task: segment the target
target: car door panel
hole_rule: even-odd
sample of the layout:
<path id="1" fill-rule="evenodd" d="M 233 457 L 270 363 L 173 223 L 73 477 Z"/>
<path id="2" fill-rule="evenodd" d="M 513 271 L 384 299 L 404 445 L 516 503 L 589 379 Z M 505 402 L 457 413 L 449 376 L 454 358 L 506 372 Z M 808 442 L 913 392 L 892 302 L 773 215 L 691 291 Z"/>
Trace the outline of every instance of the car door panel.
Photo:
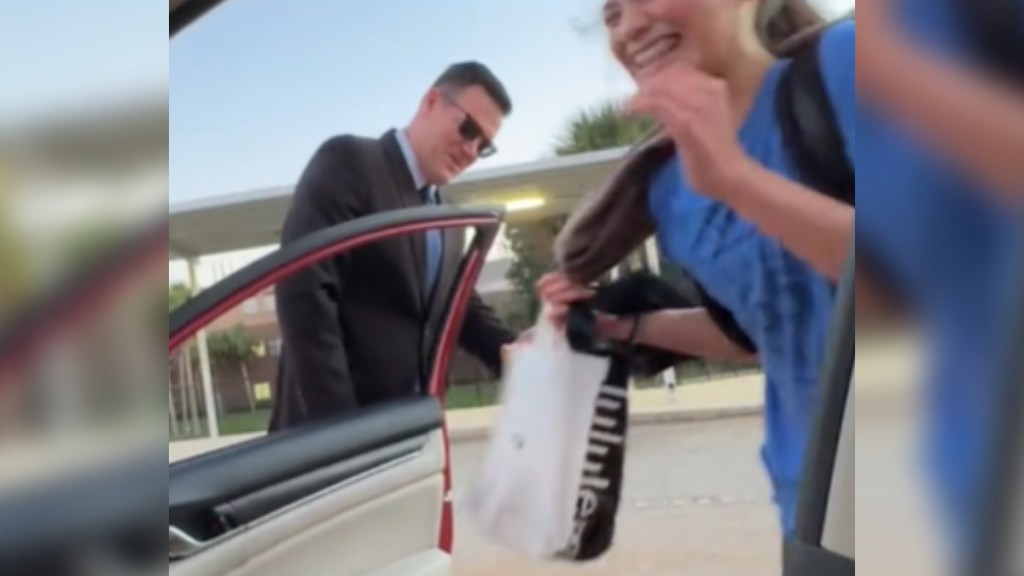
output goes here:
<path id="1" fill-rule="evenodd" d="M 373 468 L 414 453 L 421 449 L 427 433 L 440 430 L 443 417 L 437 401 L 429 396 L 369 408 L 341 418 L 253 440 L 171 465 L 169 475 L 169 522 L 198 540 L 207 540 L 253 521 L 335 484 L 347 481 Z"/>
<path id="2" fill-rule="evenodd" d="M 502 218 L 501 211 L 430 207 L 398 211 L 364 218 L 313 234 L 284 247 L 204 291 L 170 316 L 169 346 L 172 351 L 225 312 L 306 265 L 377 242 L 436 228 L 476 230 L 459 268 L 451 294 L 445 295 L 440 331 L 423 335 L 430 354 L 428 394 L 367 407 L 334 419 L 250 440 L 171 463 L 169 489 L 169 574 L 181 576 L 276 576 L 281 574 L 379 576 L 430 576 L 447 574 L 452 536 L 447 434 L 442 404 L 449 362 L 472 289 Z"/>
<path id="3" fill-rule="evenodd" d="M 216 517 L 223 519 L 230 528 L 246 525 L 265 517 L 276 511 L 330 487 L 361 476 L 395 461 L 411 456 L 424 448 L 427 437 L 415 437 L 337 463 L 290 479 L 284 482 L 230 501 L 214 509 Z"/>
<path id="4" fill-rule="evenodd" d="M 105 462 L 103 467 L 84 469 L 76 465 L 60 471 L 60 475 L 37 479 L 31 486 L 19 488 L 16 494 L 0 493 L 0 575 L 45 576 L 97 573 L 87 571 L 99 561 L 131 573 L 140 573 L 162 555 L 161 525 L 153 520 L 160 517 L 164 485 L 163 466 L 158 452 L 136 451 L 119 459 Z"/>
<path id="5" fill-rule="evenodd" d="M 439 550 L 432 550 L 403 560 L 376 570 L 367 576 L 443 576 L 449 574 L 451 563 L 451 556 Z"/>
<path id="6" fill-rule="evenodd" d="M 211 547 L 189 557 L 170 563 L 169 575 L 178 576 L 206 576 L 211 574 L 241 576 L 368 574 L 387 566 L 401 566 L 403 562 L 437 550 L 437 530 L 440 524 L 441 510 L 439 503 L 443 499 L 445 450 L 441 432 L 436 430 L 424 435 L 422 445 L 416 452 L 390 460 L 352 478 L 335 484 L 225 535 Z M 374 458 L 372 452 L 363 458 Z"/>

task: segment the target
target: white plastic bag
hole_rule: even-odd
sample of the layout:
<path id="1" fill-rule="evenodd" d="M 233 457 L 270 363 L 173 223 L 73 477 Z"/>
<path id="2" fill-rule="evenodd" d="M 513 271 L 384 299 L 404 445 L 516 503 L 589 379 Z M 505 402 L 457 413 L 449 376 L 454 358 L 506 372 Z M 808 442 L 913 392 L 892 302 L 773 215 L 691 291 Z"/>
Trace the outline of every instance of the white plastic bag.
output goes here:
<path id="1" fill-rule="evenodd" d="M 482 467 L 463 504 L 468 514 L 486 538 L 505 548 L 537 558 L 574 557 L 573 549 L 578 549 L 587 499 L 584 494 L 587 484 L 608 485 L 600 478 L 587 478 L 586 470 L 598 467 L 588 460 L 596 430 L 594 420 L 602 420 L 598 406 L 615 406 L 614 396 L 621 396 L 620 406 L 625 405 L 624 391 L 611 390 L 613 398 L 598 399 L 610 391 L 605 385 L 611 361 L 607 358 L 578 353 L 571 349 L 563 333 L 556 330 L 543 316 L 535 328 L 532 341 L 515 352 L 505 370 L 502 406 L 493 427 L 488 451 Z M 599 437 L 621 445 L 625 438 L 607 432 Z"/>

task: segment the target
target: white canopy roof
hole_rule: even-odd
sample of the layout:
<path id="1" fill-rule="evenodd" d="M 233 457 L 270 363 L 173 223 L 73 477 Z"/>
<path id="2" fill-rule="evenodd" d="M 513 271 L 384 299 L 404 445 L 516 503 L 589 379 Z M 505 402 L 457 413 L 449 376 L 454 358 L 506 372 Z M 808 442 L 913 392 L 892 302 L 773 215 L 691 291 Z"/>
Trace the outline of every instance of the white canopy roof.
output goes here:
<path id="1" fill-rule="evenodd" d="M 457 204 L 497 204 L 510 206 L 509 220 L 514 221 L 570 211 L 583 194 L 603 183 L 626 151 L 626 147 L 468 172 L 451 184 L 447 190 Z M 191 258 L 276 244 L 293 192 L 291 185 L 220 196 L 169 205 L 171 257 Z M 515 212 L 516 206 L 533 207 Z"/>

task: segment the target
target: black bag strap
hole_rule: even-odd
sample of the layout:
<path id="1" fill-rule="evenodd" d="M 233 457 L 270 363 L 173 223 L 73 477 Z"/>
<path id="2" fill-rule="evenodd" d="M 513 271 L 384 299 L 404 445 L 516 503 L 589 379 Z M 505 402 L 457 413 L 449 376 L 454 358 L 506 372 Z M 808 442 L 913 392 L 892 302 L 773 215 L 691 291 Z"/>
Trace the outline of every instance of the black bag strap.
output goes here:
<path id="1" fill-rule="evenodd" d="M 693 302 L 693 307 L 703 307 L 709 315 L 716 326 L 733 344 L 750 353 L 756 353 L 756 346 L 736 320 L 732 313 L 711 296 L 696 280 L 680 267 L 666 258 L 662 258 L 658 265 L 664 273 L 664 278 L 674 284 L 688 298 Z"/>
<path id="2" fill-rule="evenodd" d="M 617 316 L 638 318 L 643 314 L 668 309 L 688 309 L 697 308 L 714 309 L 713 318 L 726 335 L 744 349 L 753 351 L 755 347 L 727 310 L 704 293 L 702 289 L 683 272 L 675 279 L 665 279 L 649 273 L 631 273 L 597 290 L 593 298 L 572 304 L 568 315 L 566 330 L 567 339 L 574 350 L 592 355 L 619 358 L 626 361 L 630 373 L 643 377 L 653 376 L 674 365 L 694 359 L 690 356 L 682 355 L 630 342 L 625 345 L 603 341 L 597 334 L 595 314 L 601 312 Z M 715 313 L 722 315 L 715 319 Z"/>
<path id="3" fill-rule="evenodd" d="M 794 55 L 790 64 L 783 73 L 775 100 L 775 109 L 782 133 L 784 145 L 800 175 L 808 186 L 848 205 L 855 206 L 855 172 L 846 154 L 843 136 L 821 70 L 819 55 L 820 34 L 805 43 Z M 750 352 L 756 352 L 756 347 L 751 339 L 739 325 L 730 311 L 719 303 L 685 271 L 671 263 L 662 261 L 662 267 L 683 282 L 680 288 L 690 294 L 695 304 L 704 307 L 716 325 L 733 343 Z"/>
<path id="4" fill-rule="evenodd" d="M 843 136 L 821 70 L 819 54 L 820 33 L 797 50 L 781 79 L 775 102 L 775 107 L 785 146 L 798 171 L 808 186 L 850 206 L 855 206 L 855 172 L 846 154 Z"/>
<path id="5" fill-rule="evenodd" d="M 845 152 L 843 137 L 821 72 L 818 54 L 820 34 L 800 48 L 782 75 L 775 100 L 775 109 L 782 133 L 784 145 L 801 176 L 809 186 L 849 205 L 855 205 L 855 174 Z M 733 343 L 750 352 L 756 352 L 756 346 L 736 321 L 732 313 L 712 297 L 684 271 L 670 263 L 662 266 L 689 281 L 690 286 L 680 286 L 685 290 L 692 291 L 694 300 L 705 308 L 716 325 Z"/>
<path id="6" fill-rule="evenodd" d="M 706 311 L 714 323 L 731 342 L 747 352 L 753 354 L 757 352 L 756 346 L 752 340 L 738 323 L 731 312 L 708 294 L 701 285 L 696 285 L 698 292 L 698 300 L 700 304 Z"/>
<path id="7" fill-rule="evenodd" d="M 820 34 L 800 48 L 783 74 L 776 96 L 775 108 L 785 145 L 798 171 L 810 186 L 848 205 L 855 205 L 855 174 L 846 154 L 843 137 L 821 71 L 818 53 Z M 729 311 L 708 294 L 699 284 L 693 283 L 697 298 L 716 324 L 732 342 L 751 353 L 757 349 Z"/>
<path id="8" fill-rule="evenodd" d="M 991 71 L 1024 86 L 1024 4 L 1014 0 L 957 0 L 957 4 L 975 54 L 980 60 L 980 64 Z"/>
<path id="9" fill-rule="evenodd" d="M 824 30 L 797 50 L 781 79 L 775 102 L 776 111 L 785 147 L 804 183 L 813 189 L 849 206 L 855 207 L 856 197 L 855 171 L 846 152 L 844 137 L 823 74 L 820 59 L 820 43 Z M 910 301 L 903 293 L 894 271 L 888 268 L 869 246 L 862 246 L 858 267 L 885 289 L 889 300 L 903 308 L 910 308 Z"/>

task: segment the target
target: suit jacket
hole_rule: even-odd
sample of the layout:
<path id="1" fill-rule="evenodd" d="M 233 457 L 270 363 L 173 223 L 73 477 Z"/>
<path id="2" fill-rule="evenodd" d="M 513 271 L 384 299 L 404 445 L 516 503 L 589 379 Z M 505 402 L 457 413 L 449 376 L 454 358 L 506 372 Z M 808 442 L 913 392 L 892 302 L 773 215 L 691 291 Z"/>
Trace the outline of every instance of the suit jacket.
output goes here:
<path id="1" fill-rule="evenodd" d="M 435 295 L 429 303 L 424 297 L 426 235 L 418 234 L 375 243 L 309 267 L 276 285 L 277 312 L 284 339 L 276 385 L 271 431 L 307 423 L 360 407 L 399 397 L 425 393 L 429 358 L 441 322 L 446 297 L 450 294 L 465 247 L 465 231 L 453 228 L 444 232 L 444 252 Z M 424 204 L 393 130 L 377 140 L 346 135 L 330 139 L 319 148 L 302 175 L 282 231 L 282 245 L 318 230 L 371 214 Z M 501 371 L 500 347 L 517 338 L 474 293 L 461 331 L 460 345 L 479 359 L 496 375 Z"/>

